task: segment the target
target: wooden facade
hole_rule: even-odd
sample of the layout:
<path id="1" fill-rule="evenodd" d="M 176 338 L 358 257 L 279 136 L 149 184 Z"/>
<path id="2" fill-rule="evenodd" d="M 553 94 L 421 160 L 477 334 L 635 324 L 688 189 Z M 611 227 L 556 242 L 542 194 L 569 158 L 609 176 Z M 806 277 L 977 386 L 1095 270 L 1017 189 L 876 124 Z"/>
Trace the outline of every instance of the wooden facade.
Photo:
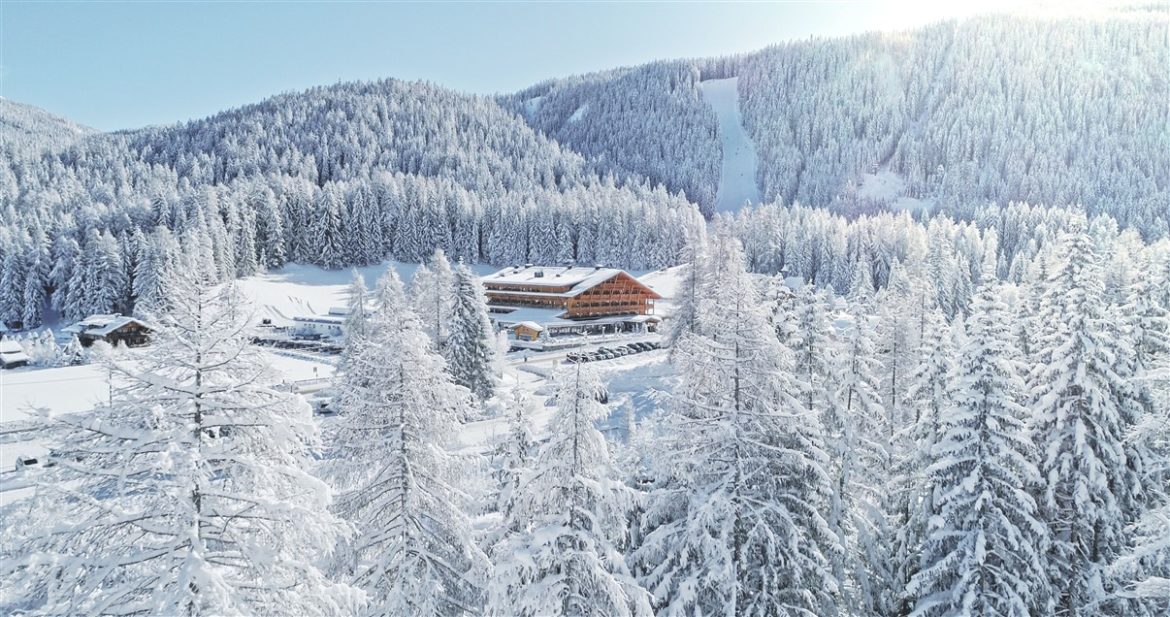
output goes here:
<path id="1" fill-rule="evenodd" d="M 651 314 L 653 310 L 653 301 L 661 297 L 624 271 L 568 300 L 565 306 L 567 318 L 577 318 L 629 314 Z"/>
<path id="2" fill-rule="evenodd" d="M 563 310 L 562 318 L 575 319 L 628 315 L 643 315 L 652 314 L 654 301 L 661 298 L 657 293 L 627 273 L 619 270 L 598 271 L 601 276 L 584 276 L 580 280 L 566 284 L 560 282 L 554 268 L 549 268 L 553 273 L 546 277 L 544 271 L 538 270 L 532 279 L 522 281 L 508 280 L 496 280 L 487 276 L 483 281 L 487 298 L 490 304 L 498 306 L 527 307 Z"/>
<path id="3" fill-rule="evenodd" d="M 512 329 L 516 338 L 521 340 L 530 341 L 537 341 L 544 329 L 539 327 L 533 327 L 534 324 L 522 323 L 513 327 Z"/>
<path id="4" fill-rule="evenodd" d="M 129 347 L 143 346 L 149 342 L 150 329 L 140 322 L 131 321 L 107 333 L 97 334 L 83 332 L 78 335 L 79 340 L 83 346 L 91 346 L 94 342 L 101 340 L 115 346 L 119 344 Z"/>
<path id="5" fill-rule="evenodd" d="M 147 344 L 152 330 L 148 324 L 136 318 L 117 314 L 101 314 L 88 317 L 81 321 L 66 327 L 61 331 L 76 335 L 79 341 L 83 346 L 88 347 L 98 341 L 103 341 L 113 345 L 121 344 L 130 347 L 139 346 Z"/>

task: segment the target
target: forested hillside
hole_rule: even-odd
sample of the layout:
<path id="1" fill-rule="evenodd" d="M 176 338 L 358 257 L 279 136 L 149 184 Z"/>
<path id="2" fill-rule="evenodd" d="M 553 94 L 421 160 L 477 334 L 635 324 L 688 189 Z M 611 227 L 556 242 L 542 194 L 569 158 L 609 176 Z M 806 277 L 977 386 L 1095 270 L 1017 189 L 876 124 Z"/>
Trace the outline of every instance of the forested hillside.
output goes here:
<path id="1" fill-rule="evenodd" d="M 93 129 L 83 126 L 35 107 L 0 97 L 0 151 L 6 158 L 12 152 L 64 145 L 72 142 L 83 136 L 94 132 Z"/>
<path id="2" fill-rule="evenodd" d="M 1107 20 L 1039 21 L 1025 18 L 985 17 L 902 32 L 788 43 L 739 57 L 662 62 L 542 83 L 514 95 L 493 98 L 461 94 L 428 83 L 388 80 L 313 88 L 182 124 L 107 134 L 95 133 L 36 109 L 4 100 L 0 114 L 5 139 L 0 162 L 0 320 L 37 325 L 47 307 L 72 317 L 89 312 L 133 309 L 140 297 L 150 297 L 158 257 L 196 243 L 225 279 L 296 260 L 336 268 L 394 258 L 415 262 L 437 247 L 464 260 L 494 263 L 578 261 L 641 269 L 677 263 L 687 230 L 700 220 L 694 206 L 710 215 L 719 184 L 722 147 L 715 113 L 701 96 L 701 81 L 738 76 L 739 106 L 758 159 L 756 177 L 764 202 L 820 208 L 851 217 L 910 204 L 963 221 L 979 221 L 991 204 L 1026 203 L 1058 207 L 1081 206 L 1090 217 L 1105 214 L 1150 240 L 1170 234 L 1170 81 L 1166 15 L 1136 13 Z"/>
<path id="3" fill-rule="evenodd" d="M 197 252 L 224 280 L 297 260 L 333 268 L 377 262 L 390 257 L 417 262 L 437 247 L 470 262 L 606 263 L 631 268 L 656 268 L 677 262 L 685 231 L 702 221 L 694 207 L 681 197 L 628 177 L 619 182 L 597 175 L 580 156 L 539 135 L 488 98 L 463 95 L 428 84 L 388 80 L 369 84 L 347 84 L 278 96 L 261 103 L 180 125 L 90 136 L 73 143 L 46 143 L 42 149 L 10 150 L 0 165 L 0 259 L 0 321 L 31 327 L 41 324 L 45 309 L 55 309 L 70 319 L 97 312 L 141 310 L 158 298 L 159 275 L 179 253 Z"/>
<path id="4" fill-rule="evenodd" d="M 899 197 L 917 198 L 964 219 L 989 202 L 1025 201 L 1053 205 L 1083 204 L 1090 214 L 1106 212 L 1149 237 L 1166 235 L 1170 221 L 1165 214 L 1170 198 L 1170 125 L 1166 12 L 1101 20 L 986 17 L 898 33 L 874 33 L 837 39 L 792 42 L 738 57 L 664 63 L 546 83 L 502 100 L 541 132 L 611 168 L 633 159 L 626 167 L 685 194 L 707 212 L 714 198 L 720 157 L 713 116 L 699 96 L 699 81 L 736 76 L 746 128 L 758 148 L 757 178 L 764 201 L 828 207 L 849 214 L 872 211 Z M 884 171 L 895 173 L 903 185 L 896 195 L 873 195 L 861 189 L 867 178 Z"/>
<path id="5" fill-rule="evenodd" d="M 634 173 L 664 184 L 673 192 L 681 191 L 706 212 L 714 201 L 718 187 L 720 156 L 715 113 L 701 100 L 699 71 L 691 62 L 675 61 L 654 63 L 646 66 L 541 83 L 514 95 L 502 98 L 501 103 L 516 112 L 536 129 L 595 162 L 602 169 L 615 174 Z"/>

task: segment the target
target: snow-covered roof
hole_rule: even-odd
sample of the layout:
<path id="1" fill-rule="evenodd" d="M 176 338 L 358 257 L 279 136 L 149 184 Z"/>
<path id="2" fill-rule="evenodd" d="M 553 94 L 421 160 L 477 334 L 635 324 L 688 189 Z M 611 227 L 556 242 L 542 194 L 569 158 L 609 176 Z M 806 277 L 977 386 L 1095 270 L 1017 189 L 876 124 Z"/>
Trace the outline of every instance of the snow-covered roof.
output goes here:
<path id="1" fill-rule="evenodd" d="M 522 327 L 539 332 L 545 330 L 545 328 L 539 324 L 535 322 L 531 321 L 522 321 L 524 322 L 517 323 L 508 328 L 517 328 Z"/>
<path id="2" fill-rule="evenodd" d="M 583 291 L 622 273 L 619 269 L 599 267 L 545 266 L 526 265 L 507 268 L 482 278 L 484 285 L 498 284 L 503 285 L 520 285 L 528 287 L 581 287 Z"/>
<path id="3" fill-rule="evenodd" d="M 0 354 L 23 352 L 22 347 L 15 340 L 9 339 L 0 340 Z"/>
<path id="4" fill-rule="evenodd" d="M 86 318 L 61 330 L 65 332 L 77 334 L 83 333 L 92 336 L 103 337 L 131 323 L 136 323 L 145 328 L 151 329 L 150 325 L 143 321 L 134 317 L 117 314 L 96 314 Z"/>
<path id="5" fill-rule="evenodd" d="M 291 321 L 305 323 L 316 323 L 332 325 L 343 325 L 347 318 L 334 315 L 315 315 L 313 316 L 293 316 Z"/>
<path id="6" fill-rule="evenodd" d="M 17 362 L 29 362 L 31 359 L 16 341 L 9 339 L 2 339 L 0 342 L 0 363 L 5 364 L 9 364 Z"/>
<path id="7" fill-rule="evenodd" d="M 334 306 L 329 308 L 328 315 L 333 316 L 342 316 L 340 317 L 348 316 L 351 312 L 349 307 L 345 306 Z"/>
<path id="8" fill-rule="evenodd" d="M 590 267 L 568 266 L 538 266 L 529 264 L 524 266 L 513 266 L 484 277 L 480 279 L 490 293 L 494 287 L 521 287 L 532 288 L 528 291 L 520 291 L 506 290 L 510 294 L 528 294 L 538 296 L 550 296 L 562 298 L 573 298 L 618 275 L 625 274 L 623 270 L 598 266 Z M 568 287 L 567 291 L 559 290 Z"/>

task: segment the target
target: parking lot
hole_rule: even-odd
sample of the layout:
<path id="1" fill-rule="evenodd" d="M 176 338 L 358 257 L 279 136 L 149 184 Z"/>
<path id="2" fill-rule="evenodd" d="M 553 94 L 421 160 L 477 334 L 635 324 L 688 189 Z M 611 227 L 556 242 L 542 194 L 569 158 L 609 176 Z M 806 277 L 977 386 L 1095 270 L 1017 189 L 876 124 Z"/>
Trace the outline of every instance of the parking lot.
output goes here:
<path id="1" fill-rule="evenodd" d="M 602 346 L 595 350 L 570 353 L 566 356 L 566 360 L 571 363 L 581 363 L 612 359 L 653 350 L 660 348 L 660 344 L 655 341 L 631 342 L 630 343 L 613 347 Z"/>

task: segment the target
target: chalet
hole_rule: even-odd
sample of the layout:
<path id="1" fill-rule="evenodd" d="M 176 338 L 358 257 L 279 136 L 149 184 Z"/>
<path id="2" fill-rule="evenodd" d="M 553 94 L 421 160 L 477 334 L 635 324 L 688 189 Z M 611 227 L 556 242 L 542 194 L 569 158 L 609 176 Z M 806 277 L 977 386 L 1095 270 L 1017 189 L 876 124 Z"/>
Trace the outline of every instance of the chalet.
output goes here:
<path id="1" fill-rule="evenodd" d="M 14 340 L 0 336 L 0 368 L 5 369 L 15 368 L 27 365 L 32 360 L 24 351 L 22 347 Z"/>
<path id="2" fill-rule="evenodd" d="M 497 327 L 509 330 L 514 340 L 528 342 L 558 335 L 653 331 L 661 320 L 653 315 L 655 303 L 661 296 L 629 274 L 618 269 L 600 267 L 538 266 L 528 264 L 504 269 L 481 279 L 489 305 L 489 314 Z"/>
<path id="3" fill-rule="evenodd" d="M 136 318 L 115 313 L 92 315 L 81 321 L 62 329 L 66 333 L 75 334 L 83 346 L 88 347 L 98 340 L 103 341 L 112 345 L 122 344 L 131 347 L 140 346 L 148 343 L 150 334 L 153 329 L 149 324 Z"/>

